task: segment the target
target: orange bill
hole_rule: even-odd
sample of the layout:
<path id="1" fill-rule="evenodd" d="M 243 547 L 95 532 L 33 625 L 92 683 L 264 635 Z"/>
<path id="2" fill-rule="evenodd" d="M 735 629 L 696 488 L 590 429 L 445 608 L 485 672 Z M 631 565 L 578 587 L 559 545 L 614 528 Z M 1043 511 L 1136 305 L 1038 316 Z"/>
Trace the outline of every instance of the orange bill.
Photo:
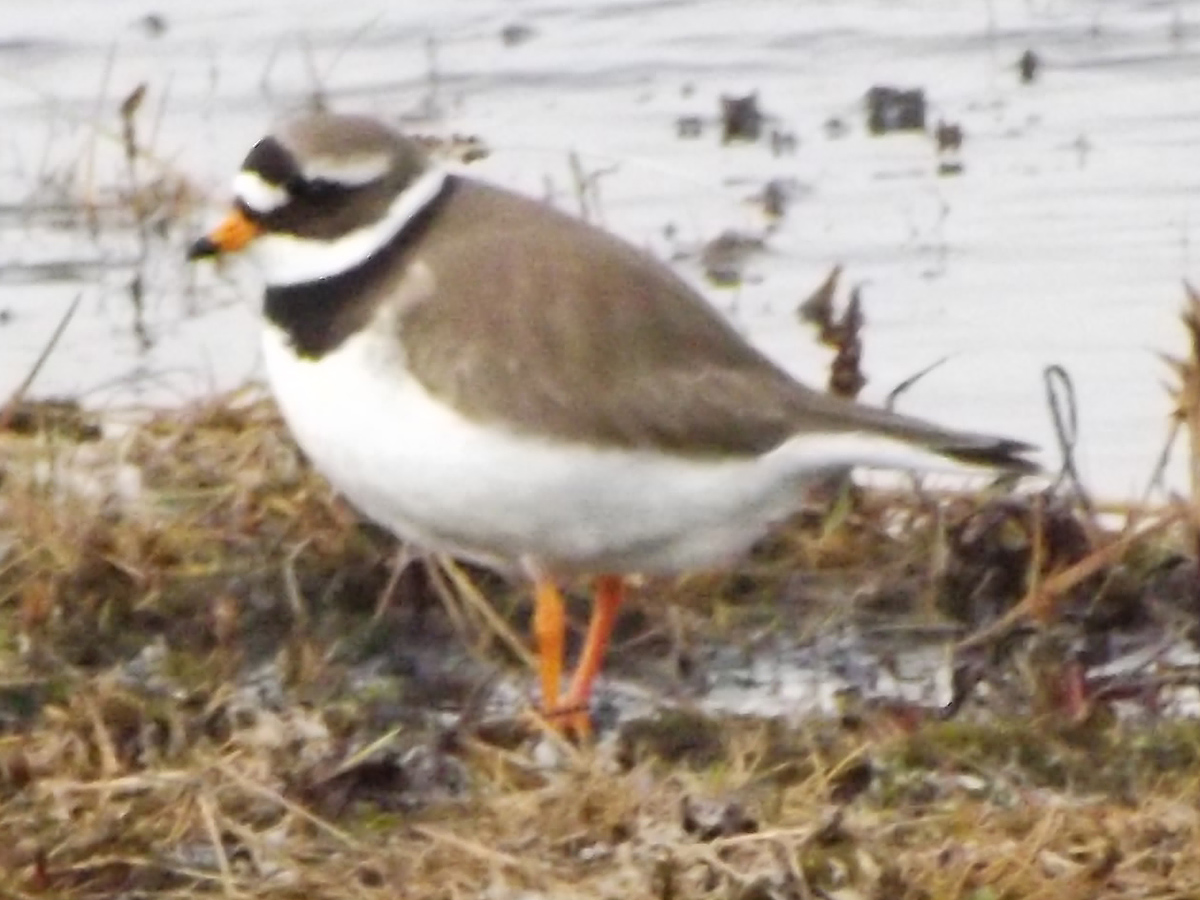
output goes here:
<path id="1" fill-rule="evenodd" d="M 214 230 L 191 245 L 186 256 L 190 261 L 242 250 L 260 231 L 259 226 L 249 218 L 239 209 L 233 209 Z"/>

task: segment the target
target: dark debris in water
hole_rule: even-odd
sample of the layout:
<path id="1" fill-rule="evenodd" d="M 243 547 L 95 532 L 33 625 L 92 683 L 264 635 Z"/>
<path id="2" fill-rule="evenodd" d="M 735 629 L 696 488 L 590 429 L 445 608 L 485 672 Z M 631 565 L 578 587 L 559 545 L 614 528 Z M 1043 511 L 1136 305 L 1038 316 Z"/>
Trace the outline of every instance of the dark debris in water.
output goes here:
<path id="1" fill-rule="evenodd" d="M 775 222 L 785 217 L 792 202 L 800 192 L 799 186 L 794 180 L 782 178 L 771 178 L 763 185 L 762 189 L 750 198 L 751 202 L 761 207 L 765 216 L 769 222 Z"/>
<path id="2" fill-rule="evenodd" d="M 169 25 L 167 18 L 163 14 L 156 12 L 150 12 L 140 17 L 135 23 L 148 38 L 156 39 L 161 37 L 168 31 Z"/>
<path id="3" fill-rule="evenodd" d="M 1017 68 L 1019 75 L 1020 81 L 1025 84 L 1033 83 L 1037 79 L 1041 66 L 1041 60 L 1038 54 L 1032 49 L 1026 49 L 1021 55 L 1017 62 Z"/>
<path id="4" fill-rule="evenodd" d="M 756 142 L 761 137 L 766 116 L 759 107 L 757 91 L 743 96 L 721 96 L 720 101 L 720 114 L 722 129 L 722 142 L 726 144 L 737 141 Z"/>
<path id="5" fill-rule="evenodd" d="M 939 153 L 946 153 L 961 150 L 965 136 L 964 131 L 960 124 L 939 119 L 934 129 L 934 139 Z"/>
<path id="6" fill-rule="evenodd" d="M 924 131 L 926 127 L 927 103 L 924 90 L 899 88 L 887 85 L 875 85 L 868 90 L 865 97 L 866 122 L 868 133 L 878 136 L 897 132 Z"/>
<path id="7" fill-rule="evenodd" d="M 958 175 L 963 173 L 965 166 L 962 156 L 962 149 L 965 138 L 964 130 L 960 124 L 939 119 L 935 127 L 933 135 L 937 152 L 938 162 L 937 171 L 940 176 Z"/>
<path id="8" fill-rule="evenodd" d="M 676 133 L 679 138 L 684 139 L 689 139 L 698 138 L 702 136 L 704 128 L 704 121 L 700 116 L 692 115 L 680 116 L 676 121 Z"/>
<path id="9" fill-rule="evenodd" d="M 502 43 L 507 47 L 514 47 L 526 43 L 536 37 L 537 32 L 534 27 L 525 23 L 515 22 L 505 25 L 501 30 L 500 35 Z"/>
<path id="10" fill-rule="evenodd" d="M 704 272 L 710 283 L 722 287 L 733 287 L 742 283 L 745 276 L 745 266 L 754 255 L 763 252 L 766 247 L 765 241 L 761 236 L 733 230 L 726 230 L 703 245 L 700 252 L 700 259 Z"/>

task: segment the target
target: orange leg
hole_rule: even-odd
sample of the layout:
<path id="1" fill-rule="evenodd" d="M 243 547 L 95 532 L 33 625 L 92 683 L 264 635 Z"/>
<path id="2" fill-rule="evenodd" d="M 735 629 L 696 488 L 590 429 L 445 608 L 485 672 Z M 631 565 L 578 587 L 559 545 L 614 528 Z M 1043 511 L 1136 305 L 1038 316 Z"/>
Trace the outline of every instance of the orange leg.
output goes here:
<path id="1" fill-rule="evenodd" d="M 589 703 L 594 681 L 601 669 L 619 608 L 624 598 L 624 582 L 620 576 L 606 575 L 596 579 L 594 605 L 588 630 L 579 661 L 562 705 L 564 713 L 569 716 L 567 726 L 581 736 L 586 736 L 590 731 Z"/>
<path id="2" fill-rule="evenodd" d="M 549 714 L 553 714 L 560 706 L 561 679 L 563 667 L 566 619 L 563 598 L 553 581 L 538 578 L 536 585 L 533 628 L 537 644 L 543 708 Z"/>

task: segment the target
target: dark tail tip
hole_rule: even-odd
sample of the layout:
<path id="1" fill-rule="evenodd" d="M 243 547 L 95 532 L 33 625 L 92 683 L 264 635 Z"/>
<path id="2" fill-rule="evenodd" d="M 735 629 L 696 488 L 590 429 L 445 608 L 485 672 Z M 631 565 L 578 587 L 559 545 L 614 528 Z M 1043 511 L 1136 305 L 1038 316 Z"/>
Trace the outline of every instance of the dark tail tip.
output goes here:
<path id="1" fill-rule="evenodd" d="M 990 441 L 942 448 L 942 452 L 948 457 L 964 463 L 992 468 L 1020 475 L 1036 475 L 1043 471 L 1042 467 L 1027 456 L 1038 449 L 1034 446 L 1020 441 L 997 438 Z"/>

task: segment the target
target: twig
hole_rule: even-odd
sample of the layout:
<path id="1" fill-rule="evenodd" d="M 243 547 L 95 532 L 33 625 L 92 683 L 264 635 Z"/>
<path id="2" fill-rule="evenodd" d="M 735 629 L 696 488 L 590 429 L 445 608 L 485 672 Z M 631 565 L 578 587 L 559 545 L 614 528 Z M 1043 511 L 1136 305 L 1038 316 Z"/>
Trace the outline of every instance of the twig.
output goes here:
<path id="1" fill-rule="evenodd" d="M 368 760 L 372 755 L 389 744 L 405 729 L 402 725 L 391 729 L 366 745 L 341 762 L 330 776 L 330 780 L 351 770 Z"/>
<path id="2" fill-rule="evenodd" d="M 128 286 L 133 314 L 133 332 L 143 351 L 151 348 L 152 342 L 145 324 L 144 285 L 144 269 L 150 252 L 148 221 L 149 210 L 138 184 L 138 171 L 139 145 L 136 120 L 137 114 L 144 101 L 147 89 L 146 82 L 141 82 L 120 104 L 121 133 L 128 180 L 128 198 L 133 211 L 138 239 L 138 259 Z"/>
<path id="3" fill-rule="evenodd" d="M 1065 481 L 1069 481 L 1074 495 L 1087 514 L 1094 530 L 1096 514 L 1095 507 L 1079 476 L 1075 460 L 1075 451 L 1079 439 L 1078 420 L 1078 409 L 1075 389 L 1069 373 L 1060 364 L 1052 364 L 1043 370 L 1046 398 L 1062 460 L 1061 468 L 1051 490 L 1057 490 Z"/>
<path id="4" fill-rule="evenodd" d="M 580 208 L 580 217 L 586 221 L 603 221 L 600 199 L 599 184 L 600 179 L 619 170 L 619 164 L 612 164 L 589 173 L 585 169 L 577 151 L 572 150 L 568 155 L 568 162 L 575 188 L 576 198 Z"/>
<path id="5" fill-rule="evenodd" d="M 303 819 L 355 851 L 365 852 L 367 848 L 348 833 L 323 818 L 318 816 L 274 790 L 252 781 L 224 761 L 218 761 L 213 764 L 213 769 L 235 783 L 245 791 L 277 804 L 298 817 Z"/>
<path id="6" fill-rule="evenodd" d="M 84 164 L 83 187 L 87 198 L 86 206 L 88 212 L 89 226 L 95 238 L 99 227 L 94 190 L 96 146 L 99 129 L 93 125 L 88 143 Z M 103 120 L 103 113 L 110 79 L 114 68 L 117 49 L 115 41 L 109 48 L 96 99 L 95 111 L 91 121 L 94 123 Z"/>
<path id="7" fill-rule="evenodd" d="M 833 305 L 834 296 L 841 272 L 841 266 L 837 264 L 813 294 L 798 306 L 796 312 L 801 322 L 816 327 L 819 339 L 822 344 L 835 350 L 835 355 L 830 364 L 826 390 L 832 395 L 855 399 L 868 381 L 862 371 L 863 342 L 861 336 L 866 321 L 862 311 L 861 289 L 857 286 L 852 289 L 845 309 L 840 317 L 835 316 Z"/>
<path id="8" fill-rule="evenodd" d="M 240 892 L 235 889 L 233 872 L 225 850 L 211 801 L 203 793 L 197 797 L 201 819 L 213 848 L 221 878 L 224 892 L 227 897 L 237 896 Z"/>
<path id="9" fill-rule="evenodd" d="M 946 363 L 950 357 L 946 356 L 928 365 L 902 381 L 887 395 L 884 406 L 888 411 L 892 410 L 899 397 L 913 386 L 920 380 Z"/>
<path id="10" fill-rule="evenodd" d="M 352 32 L 343 43 L 335 52 L 325 69 L 323 76 L 327 81 L 332 75 L 334 70 L 346 54 L 351 50 L 374 28 L 385 18 L 384 13 L 379 13 L 374 17 L 367 20 Z"/>
<path id="11" fill-rule="evenodd" d="M 309 105 L 313 111 L 322 112 L 327 109 L 326 90 L 321 75 L 318 71 L 311 43 L 307 34 L 301 34 L 298 39 L 302 56 L 309 80 L 312 85 L 312 90 L 309 100 Z"/>
<path id="12" fill-rule="evenodd" d="M 1150 476 L 1141 500 L 1142 504 L 1149 504 L 1151 495 L 1155 489 L 1165 490 L 1165 475 L 1175 443 L 1181 430 L 1181 423 L 1177 418 L 1173 418 L 1163 445 Z"/>
<path id="13" fill-rule="evenodd" d="M 50 356 L 81 304 L 83 293 L 77 295 L 68 307 L 46 344 L 23 381 L 14 391 L 0 413 L 0 431 L 7 430 L 17 407 L 21 403 L 36 377 Z"/>
<path id="14" fill-rule="evenodd" d="M 282 567 L 285 587 L 285 594 L 292 610 L 295 621 L 295 628 L 298 633 L 308 632 L 310 618 L 307 606 L 300 589 L 295 569 L 295 563 L 301 553 L 307 548 L 309 542 L 307 539 L 297 544 L 288 554 Z"/>
<path id="15" fill-rule="evenodd" d="M 121 770 L 121 766 L 112 734 L 94 698 L 90 696 L 84 695 L 81 700 L 87 718 L 92 727 L 95 746 L 99 759 L 100 769 L 104 776 L 111 778 Z"/>
<path id="16" fill-rule="evenodd" d="M 427 72 L 428 92 L 423 102 L 425 116 L 430 119 L 434 119 L 440 115 L 441 109 L 438 97 L 441 81 L 438 58 L 438 45 L 436 37 L 432 34 L 426 37 L 425 46 L 427 65 Z"/>
<path id="17" fill-rule="evenodd" d="M 831 270 L 825 279 L 812 294 L 798 305 L 796 313 L 800 321 L 814 326 L 822 333 L 828 328 L 833 319 L 833 301 L 842 269 L 841 265 L 837 264 Z"/>
<path id="18" fill-rule="evenodd" d="M 388 579 L 377 598 L 375 610 L 370 621 L 373 625 L 378 623 L 390 607 L 392 596 L 402 576 L 418 558 L 407 543 L 401 542 L 398 546 L 390 568 Z"/>
<path id="19" fill-rule="evenodd" d="M 536 670 L 537 666 L 535 657 L 496 611 L 458 564 L 454 560 L 447 557 L 438 557 L 438 567 L 452 583 L 459 596 L 469 604 L 485 621 L 490 629 L 528 669 Z"/>
<path id="20" fill-rule="evenodd" d="M 520 858 L 485 845 L 430 826 L 422 825 L 413 825 L 412 831 L 434 843 L 446 845 L 475 858 L 518 871 L 526 872 L 535 867 L 532 859 Z"/>

